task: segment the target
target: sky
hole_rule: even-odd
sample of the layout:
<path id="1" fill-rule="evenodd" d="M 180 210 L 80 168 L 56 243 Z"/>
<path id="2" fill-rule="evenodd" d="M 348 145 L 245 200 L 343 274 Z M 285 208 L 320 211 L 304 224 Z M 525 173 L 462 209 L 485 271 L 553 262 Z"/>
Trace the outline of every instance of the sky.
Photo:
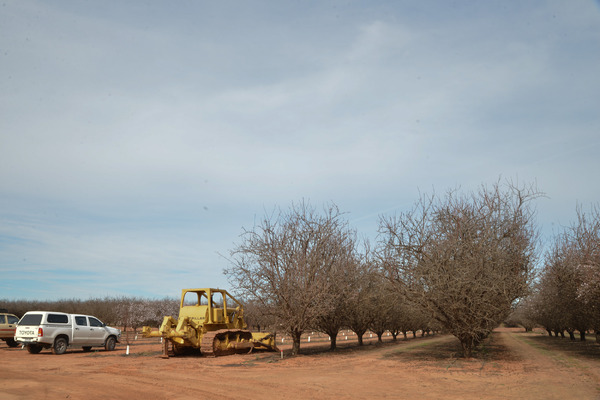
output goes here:
<path id="1" fill-rule="evenodd" d="M 600 2 L 589 0 L 508 1 L 226 1 L 44 1 L 2 0 L 0 10 L 0 299 L 48 300 L 113 296 L 178 297 L 182 288 L 205 287 L 231 288 L 222 270 L 230 266 L 227 255 L 240 241 L 241 233 L 278 208 L 285 210 L 304 199 L 317 208 L 335 203 L 359 235 L 375 242 L 380 217 L 408 211 L 423 193 L 441 192 L 458 187 L 465 192 L 506 179 L 535 184 L 547 196 L 536 200 L 537 219 L 544 241 L 575 220 L 577 204 L 587 209 L 600 200 Z"/>

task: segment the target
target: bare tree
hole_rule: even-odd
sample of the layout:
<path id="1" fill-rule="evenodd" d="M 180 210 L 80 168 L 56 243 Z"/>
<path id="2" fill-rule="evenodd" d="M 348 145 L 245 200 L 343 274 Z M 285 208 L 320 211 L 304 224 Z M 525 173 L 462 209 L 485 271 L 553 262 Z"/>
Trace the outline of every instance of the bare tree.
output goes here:
<path id="1" fill-rule="evenodd" d="M 370 330 L 376 334 L 378 339 L 378 343 L 382 343 L 382 337 L 386 330 L 390 329 L 393 323 L 393 320 L 395 316 L 393 312 L 395 310 L 396 304 L 401 301 L 399 297 L 398 292 L 392 291 L 389 282 L 383 279 L 385 277 L 377 275 L 376 285 L 377 289 L 372 292 L 369 298 L 370 302 L 370 307 L 372 315 L 370 326 L 369 325 Z"/>
<path id="2" fill-rule="evenodd" d="M 519 325 L 523 327 L 526 332 L 531 332 L 536 325 L 535 316 L 534 301 L 534 297 L 531 295 L 521 300 L 514 306 L 513 310 L 505 322 L 508 325 L 518 326 Z"/>
<path id="3" fill-rule="evenodd" d="M 407 332 L 412 331 L 416 334 L 417 330 L 422 329 L 424 330 L 430 328 L 430 318 L 421 307 L 413 303 L 408 299 L 404 297 L 400 297 L 396 292 L 397 301 L 393 305 L 391 311 L 392 315 L 391 324 L 389 329 L 395 341 L 397 334 L 402 333 L 405 340 L 407 337 Z"/>
<path id="4" fill-rule="evenodd" d="M 380 231 L 382 242 L 381 255 L 387 275 L 404 295 L 425 307 L 442 326 L 460 340 L 465 357 L 470 357 L 473 348 L 507 317 L 515 300 L 526 294 L 531 280 L 537 234 L 533 219 L 534 213 L 530 202 L 541 194 L 532 186 L 519 188 L 511 184 L 502 186 L 498 182 L 490 188 L 483 187 L 476 193 L 461 195 L 456 191 L 449 191 L 444 198 L 422 196 L 413 210 L 396 217 L 382 218 L 380 222 Z"/>
<path id="5" fill-rule="evenodd" d="M 569 238 L 573 245 L 573 249 L 575 261 L 580 279 L 580 284 L 577 290 L 577 299 L 584 307 L 589 318 L 589 323 L 596 333 L 596 340 L 600 342 L 600 205 L 593 206 L 587 215 L 579 206 L 577 210 L 578 222 L 571 227 Z"/>
<path id="6" fill-rule="evenodd" d="M 347 308 L 345 312 L 346 320 L 346 326 L 352 330 L 357 336 L 358 344 L 363 346 L 363 336 L 370 327 L 374 317 L 373 310 L 373 303 L 372 298 L 379 288 L 377 287 L 379 281 L 375 264 L 369 243 L 365 243 L 364 252 L 361 257 L 354 270 L 352 293 L 346 304 Z"/>
<path id="7" fill-rule="evenodd" d="M 279 325 L 291 335 L 293 341 L 292 354 L 297 354 L 300 349 L 300 337 L 305 330 L 318 324 L 318 320 L 336 307 L 335 283 L 335 272 L 339 270 L 338 263 L 346 259 L 344 255 L 356 235 L 349 229 L 336 205 L 327 206 L 321 215 L 305 201 L 297 205 L 293 204 L 287 213 L 280 211 L 274 215 L 266 216 L 259 225 L 242 233 L 242 242 L 230 252 L 231 266 L 224 271 L 232 284 L 243 297 L 254 299 L 263 313 L 273 316 Z"/>
<path id="8" fill-rule="evenodd" d="M 536 323 L 544 327 L 550 337 L 554 332 L 558 337 L 558 332 L 563 332 L 566 327 L 566 322 L 563 315 L 560 310 L 561 309 L 558 285 L 553 281 L 554 277 L 549 274 L 544 273 L 540 276 L 540 280 L 534 286 L 530 299 L 532 303 L 533 311 L 533 318 Z"/>
<path id="9" fill-rule="evenodd" d="M 545 265 L 540 278 L 538 294 L 536 298 L 536 312 L 538 321 L 545 326 L 548 331 L 563 335 L 565 329 L 573 340 L 575 339 L 574 332 L 579 331 L 581 340 L 585 340 L 587 330 L 592 327 L 597 333 L 600 328 L 600 217 L 597 207 L 592 209 L 591 215 L 586 215 L 579 206 L 577 209 L 578 221 L 556 236 L 551 250 L 547 253 Z"/>
<path id="10" fill-rule="evenodd" d="M 244 320 L 250 328 L 257 331 L 272 329 L 270 330 L 276 329 L 276 322 L 272 316 L 266 314 L 261 310 L 260 303 L 257 302 L 257 300 L 250 298 L 239 298 L 244 307 Z"/>
<path id="11" fill-rule="evenodd" d="M 160 326 L 165 316 L 169 316 L 177 319 L 178 317 L 180 306 L 180 299 L 173 297 L 165 297 L 161 299 L 151 300 L 140 299 L 145 303 L 141 325 L 145 325 L 149 326 L 156 325 Z"/>
<path id="12" fill-rule="evenodd" d="M 557 235 L 553 248 L 548 253 L 541 280 L 542 286 L 542 293 L 546 302 L 545 306 L 551 309 L 554 333 L 563 336 L 565 330 L 569 333 L 571 340 L 575 340 L 574 331 L 579 330 L 581 340 L 585 340 L 585 334 L 591 323 L 590 309 L 584 305 L 583 301 L 578 295 L 578 290 L 583 283 L 583 277 L 582 270 L 578 261 L 578 252 L 573 243 L 566 234 Z"/>
<path id="13" fill-rule="evenodd" d="M 358 267 L 359 259 L 354 253 L 355 240 L 348 240 L 344 243 L 339 243 L 345 247 L 338 250 L 339 256 L 329 272 L 330 294 L 330 306 L 321 310 L 323 311 L 316 319 L 315 329 L 328 335 L 330 339 L 330 351 L 335 350 L 337 345 L 337 335 L 341 328 L 348 324 L 348 313 L 350 305 L 357 296 L 356 288 L 357 284 L 355 271 Z"/>
<path id="14" fill-rule="evenodd" d="M 20 317 L 27 311 L 42 310 L 50 310 L 76 314 L 85 314 L 94 315 L 108 325 L 115 325 L 125 328 L 129 327 L 135 329 L 142 325 L 158 325 L 165 315 L 177 316 L 179 309 L 179 299 L 167 298 L 159 300 L 154 300 L 132 297 L 120 297 L 91 298 L 86 300 L 76 299 L 61 299 L 53 301 L 0 300 L 0 304 L 6 304 L 11 311 Z"/>

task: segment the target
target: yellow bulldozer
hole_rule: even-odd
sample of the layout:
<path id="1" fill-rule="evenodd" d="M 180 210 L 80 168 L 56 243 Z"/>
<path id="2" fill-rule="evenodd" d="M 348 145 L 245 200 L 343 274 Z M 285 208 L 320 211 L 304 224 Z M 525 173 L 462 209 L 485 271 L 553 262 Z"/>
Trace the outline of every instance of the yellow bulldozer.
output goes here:
<path id="1" fill-rule="evenodd" d="M 192 349 L 199 349 L 202 355 L 212 357 L 247 352 L 251 352 L 254 348 L 272 351 L 278 351 L 275 341 L 275 333 L 250 332 L 244 320 L 242 304 L 233 297 L 225 290 L 210 288 L 202 289 L 183 289 L 178 320 L 170 316 L 165 316 L 158 331 L 148 326 L 143 327 L 142 333 L 143 337 L 162 337 L 163 349 L 163 357 L 168 359 L 169 353 L 168 345 L 170 344 L 174 355 L 182 354 Z"/>

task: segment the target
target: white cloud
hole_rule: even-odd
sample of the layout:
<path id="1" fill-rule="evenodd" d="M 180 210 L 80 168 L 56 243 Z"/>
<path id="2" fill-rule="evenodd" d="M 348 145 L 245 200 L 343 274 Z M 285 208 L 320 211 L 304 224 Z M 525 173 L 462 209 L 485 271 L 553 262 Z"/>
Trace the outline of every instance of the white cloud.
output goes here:
<path id="1" fill-rule="evenodd" d="M 382 4 L 320 4 L 298 8 L 288 3 L 248 6 L 243 3 L 194 3 L 187 9 L 135 3 L 101 6 L 90 3 L 70 4 L 8 3 L 0 23 L 0 35 L 6 43 L 0 80 L 0 199 L 3 211 L 0 250 L 3 259 L 22 260 L 20 253 L 30 252 L 28 267 L 48 279 L 61 268 L 88 270 L 95 281 L 104 271 L 125 276 L 121 281 L 106 280 L 123 291 L 159 286 L 151 281 L 170 280 L 162 266 L 178 264 L 181 271 L 201 271 L 203 285 L 219 279 L 224 260 L 212 258 L 216 251 L 224 252 L 258 213 L 305 198 L 316 203 L 334 201 L 373 236 L 378 214 L 410 205 L 420 191 L 440 190 L 459 185 L 469 188 L 502 176 L 536 181 L 552 198 L 542 206 L 544 221 L 570 219 L 577 201 L 592 201 L 599 196 L 590 176 L 598 167 L 598 60 L 599 10 L 591 3 L 548 2 L 543 6 L 516 5 Z M 144 285 L 127 282 L 140 275 Z"/>

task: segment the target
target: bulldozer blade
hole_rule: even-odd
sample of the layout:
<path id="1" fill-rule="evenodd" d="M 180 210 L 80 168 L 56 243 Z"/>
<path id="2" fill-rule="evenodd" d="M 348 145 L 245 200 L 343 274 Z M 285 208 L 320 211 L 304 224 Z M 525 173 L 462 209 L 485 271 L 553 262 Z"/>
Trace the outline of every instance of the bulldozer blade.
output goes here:
<path id="1" fill-rule="evenodd" d="M 279 351 L 276 345 L 276 333 L 253 333 L 253 339 L 254 347 L 258 348 L 262 348 L 271 351 Z"/>

